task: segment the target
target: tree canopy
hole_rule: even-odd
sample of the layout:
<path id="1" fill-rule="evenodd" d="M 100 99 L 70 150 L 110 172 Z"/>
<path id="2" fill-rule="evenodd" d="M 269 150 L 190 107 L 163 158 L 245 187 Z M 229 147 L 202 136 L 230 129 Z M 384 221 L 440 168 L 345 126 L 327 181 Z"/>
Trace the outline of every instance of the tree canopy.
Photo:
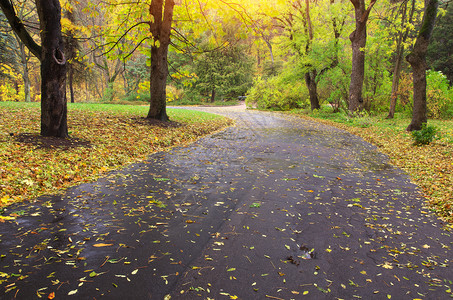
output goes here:
<path id="1" fill-rule="evenodd" d="M 280 0 L 209 1 L 197 0 L 123 2 L 118 0 L 66 0 L 62 2 L 61 30 L 64 41 L 69 89 L 66 98 L 73 101 L 129 103 L 148 101 L 150 108 L 148 117 L 167 121 L 165 108 L 168 101 L 204 101 L 236 99 L 238 95 L 248 95 L 249 105 L 278 109 L 298 108 L 323 109 L 330 106 L 335 111 L 378 113 L 390 111 L 389 118 L 395 113 L 412 114 L 412 84 L 408 79 L 413 72 L 404 57 L 412 51 L 421 25 L 425 4 L 423 0 L 383 1 L 298 0 L 294 1 Z M 2 76 L 1 101 L 10 100 L 23 101 L 28 92 L 28 99 L 37 100 L 42 92 L 41 77 L 35 70 L 39 62 L 30 58 L 29 53 L 33 53 L 41 61 L 42 42 L 37 24 L 42 16 L 37 14 L 31 2 L 1 0 L 3 16 L 0 45 L 3 49 L 0 64 L 3 75 L 10 73 L 15 76 Z M 443 72 L 451 81 L 451 48 L 450 42 L 452 8 L 440 6 L 440 20 L 434 29 L 432 43 L 428 51 L 427 68 Z M 442 88 L 441 100 L 444 113 L 430 114 L 445 117 L 453 115 L 451 93 L 448 88 Z M 30 50 L 9 56 L 13 39 L 12 30 L 5 27 L 7 19 L 22 44 Z M 441 110 L 439 103 L 428 103 L 427 111 Z M 428 79 L 427 94 L 432 88 Z"/>

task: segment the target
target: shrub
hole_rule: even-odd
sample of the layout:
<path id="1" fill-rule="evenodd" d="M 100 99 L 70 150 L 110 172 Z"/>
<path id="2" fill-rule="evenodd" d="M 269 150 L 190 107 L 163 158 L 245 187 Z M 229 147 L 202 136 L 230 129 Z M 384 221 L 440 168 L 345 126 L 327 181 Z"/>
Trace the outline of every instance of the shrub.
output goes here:
<path id="1" fill-rule="evenodd" d="M 309 105 L 308 98 L 308 92 L 303 82 L 291 83 L 286 82 L 282 77 L 273 77 L 265 79 L 258 77 L 254 81 L 253 87 L 249 90 L 246 102 L 247 106 L 255 106 L 259 109 L 284 110 L 288 110 L 296 108 L 304 108 Z"/>
<path id="2" fill-rule="evenodd" d="M 428 117 L 436 119 L 444 119 L 453 117 L 453 102 L 451 88 L 449 88 L 449 82 L 446 76 L 439 71 L 427 70 L 427 99 Z"/>
<path id="3" fill-rule="evenodd" d="M 436 137 L 438 130 L 435 126 L 429 126 L 428 127 L 426 123 L 424 123 L 421 130 L 415 131 L 411 133 L 414 140 L 414 145 L 427 145 L 431 143 Z"/>

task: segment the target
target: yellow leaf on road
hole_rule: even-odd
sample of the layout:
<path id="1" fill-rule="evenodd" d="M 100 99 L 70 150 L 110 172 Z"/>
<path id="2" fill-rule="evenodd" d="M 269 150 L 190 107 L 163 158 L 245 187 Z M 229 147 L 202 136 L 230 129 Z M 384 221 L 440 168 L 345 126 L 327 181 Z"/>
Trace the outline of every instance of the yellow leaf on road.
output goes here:
<path id="1" fill-rule="evenodd" d="M 113 246 L 113 244 L 99 243 L 98 244 L 94 244 L 93 247 L 102 247 Z"/>

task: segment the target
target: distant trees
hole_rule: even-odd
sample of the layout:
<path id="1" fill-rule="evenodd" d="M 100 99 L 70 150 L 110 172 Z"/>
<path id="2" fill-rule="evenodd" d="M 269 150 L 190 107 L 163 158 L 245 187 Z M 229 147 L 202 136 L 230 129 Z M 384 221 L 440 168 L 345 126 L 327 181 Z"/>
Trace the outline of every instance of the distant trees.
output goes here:
<path id="1" fill-rule="evenodd" d="M 446 9 L 445 15 L 441 15 L 436 22 L 436 26 L 433 30 L 432 36 L 432 40 L 429 46 L 428 45 L 427 60 L 428 66 L 437 71 L 441 71 L 445 75 L 446 75 L 452 86 L 453 82 L 453 3 L 450 3 Z"/>
<path id="2" fill-rule="evenodd" d="M 219 49 L 208 49 L 195 60 L 193 70 L 197 77 L 194 81 L 193 85 L 194 89 L 205 95 L 209 95 L 211 103 L 215 101 L 217 95 L 222 97 L 237 99 L 237 96 L 244 95 L 252 84 L 252 61 L 243 54 L 244 48 L 238 45 L 229 45 Z"/>
<path id="3" fill-rule="evenodd" d="M 351 115 L 362 110 L 381 113 L 388 111 L 389 119 L 397 112 L 417 114 L 419 106 L 410 107 L 412 84 L 407 79 L 413 74 L 405 57 L 410 50 L 418 58 L 420 43 L 413 44 L 422 19 L 424 0 L 385 1 L 369 0 L 349 0 L 351 6 L 340 0 L 250 1 L 174 1 L 157 0 L 132 2 L 116 0 L 78 0 L 75 6 L 72 0 L 60 0 L 64 10 L 54 8 L 56 1 L 37 1 L 36 6 L 28 1 L 0 0 L 0 5 L 15 33 L 1 31 L 0 36 L 0 71 L 15 75 L 3 80 L 8 86 L 8 100 L 21 98 L 30 99 L 30 94 L 39 95 L 39 79 L 36 75 L 36 61 L 29 61 L 30 52 L 40 60 L 43 78 L 42 86 L 43 108 L 42 134 L 56 136 L 68 136 L 65 127 L 66 111 L 65 102 L 54 100 L 67 96 L 60 79 L 66 68 L 69 86 L 68 99 L 79 97 L 85 92 L 84 101 L 149 101 L 148 118 L 167 121 L 166 101 L 185 98 L 200 101 L 234 98 L 245 93 L 254 81 L 258 88 L 250 89 L 256 97 L 247 97 L 262 102 L 258 107 L 278 109 L 302 108 L 325 109 L 328 102 L 335 112 L 342 111 Z M 433 32 L 434 42 L 428 50 L 428 65 L 412 66 L 414 71 L 428 66 L 443 71 L 450 79 L 451 41 L 450 37 L 453 10 L 451 5 Z M 449 101 L 444 101 L 443 117 L 450 115 Z M 60 29 L 60 19 L 50 18 L 44 8 L 52 10 L 54 16 L 63 16 Z M 21 42 L 16 46 L 10 47 L 15 37 Z M 414 93 L 415 104 L 420 95 L 419 91 Z M 62 31 L 63 45 L 57 31 Z M 15 47 L 14 55 L 6 54 Z M 349 40 L 344 38 L 345 33 L 350 33 Z M 447 88 L 442 96 L 451 94 Z M 41 32 L 35 25 L 40 21 Z M 57 24 L 44 30 L 50 23 Z M 50 124 L 53 119 L 59 124 Z"/>

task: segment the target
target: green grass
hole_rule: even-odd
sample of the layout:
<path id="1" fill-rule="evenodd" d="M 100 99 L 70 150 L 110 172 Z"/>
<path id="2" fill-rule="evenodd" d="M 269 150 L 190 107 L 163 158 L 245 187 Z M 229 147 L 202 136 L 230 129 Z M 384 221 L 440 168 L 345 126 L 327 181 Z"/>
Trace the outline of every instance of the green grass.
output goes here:
<path id="1" fill-rule="evenodd" d="M 183 99 L 174 101 L 168 103 L 168 106 L 231 106 L 238 105 L 240 101 L 235 100 L 221 101 L 216 101 L 212 103 L 211 102 L 207 102 L 192 100 L 186 99 Z"/>
<path id="2" fill-rule="evenodd" d="M 75 111 L 80 110 L 96 112 L 104 112 L 108 111 L 121 114 L 142 117 L 146 117 L 149 109 L 149 105 L 129 105 L 113 104 L 91 103 L 75 103 L 71 104 L 68 104 L 68 114 L 71 114 L 71 111 Z M 167 108 L 167 113 L 171 121 L 190 123 L 194 122 L 214 120 L 223 118 L 221 116 L 213 114 L 202 112 L 184 109 L 171 108 Z"/>

